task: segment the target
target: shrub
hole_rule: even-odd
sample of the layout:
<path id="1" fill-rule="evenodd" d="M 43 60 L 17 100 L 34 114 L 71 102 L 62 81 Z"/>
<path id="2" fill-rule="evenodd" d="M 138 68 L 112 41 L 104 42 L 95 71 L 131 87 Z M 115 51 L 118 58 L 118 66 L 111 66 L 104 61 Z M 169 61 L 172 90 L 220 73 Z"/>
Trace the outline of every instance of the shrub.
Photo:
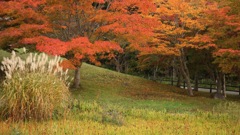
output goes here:
<path id="1" fill-rule="evenodd" d="M 5 72 L 6 78 L 3 83 L 1 100 L 2 104 L 2 110 L 1 115 L 6 118 L 9 118 L 14 121 L 29 120 L 44 120 L 52 118 L 54 114 L 65 109 L 68 105 L 70 94 L 68 89 L 67 78 L 67 71 L 63 71 L 63 69 L 59 66 L 60 58 L 56 56 L 54 59 L 48 60 L 48 56 L 45 54 L 34 54 L 30 53 L 26 60 L 23 60 L 19 57 L 13 52 L 11 58 L 4 58 L 1 69 Z"/>

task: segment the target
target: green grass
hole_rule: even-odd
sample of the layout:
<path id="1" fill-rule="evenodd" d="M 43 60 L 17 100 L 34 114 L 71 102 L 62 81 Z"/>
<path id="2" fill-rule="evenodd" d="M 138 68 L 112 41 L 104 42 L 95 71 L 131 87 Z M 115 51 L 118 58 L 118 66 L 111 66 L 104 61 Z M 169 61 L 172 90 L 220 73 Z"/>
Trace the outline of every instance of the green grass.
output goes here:
<path id="1" fill-rule="evenodd" d="M 187 91 L 168 85 L 158 83 L 138 77 L 123 74 L 100 68 L 97 68 L 94 66 L 86 64 L 83 64 L 81 75 L 81 88 L 78 90 L 74 90 L 73 93 L 74 97 L 84 101 L 91 101 L 93 100 L 103 104 L 109 104 L 122 106 L 126 108 L 131 108 L 133 107 L 141 109 L 145 109 L 147 108 L 157 110 L 161 110 L 166 109 L 172 111 L 176 111 L 177 108 L 180 111 L 190 111 L 193 109 L 211 110 L 213 106 L 219 102 L 211 99 L 209 93 L 195 93 L 195 97 L 191 97 L 187 96 Z"/>
<path id="2" fill-rule="evenodd" d="M 0 61 L 4 60 L 3 59 L 3 57 L 8 57 L 12 55 L 8 52 L 4 51 L 0 49 Z"/>
<path id="3" fill-rule="evenodd" d="M 73 103 L 69 111 L 63 118 L 42 122 L 34 122 L 32 121 L 20 123 L 14 123 L 6 121 L 0 121 L 0 134 L 71 134 L 87 134 L 85 135 L 94 134 L 115 134 L 123 135 L 126 134 L 134 135 L 147 134 L 201 134 L 240 134 L 240 101 L 238 96 L 232 96 L 223 101 L 211 99 L 209 93 L 196 92 L 194 97 L 187 96 L 187 91 L 168 85 L 158 83 L 138 77 L 123 74 L 112 71 L 87 64 L 83 64 L 81 71 L 81 87 L 78 89 L 72 89 Z M 72 71 L 70 75 L 74 75 Z"/>

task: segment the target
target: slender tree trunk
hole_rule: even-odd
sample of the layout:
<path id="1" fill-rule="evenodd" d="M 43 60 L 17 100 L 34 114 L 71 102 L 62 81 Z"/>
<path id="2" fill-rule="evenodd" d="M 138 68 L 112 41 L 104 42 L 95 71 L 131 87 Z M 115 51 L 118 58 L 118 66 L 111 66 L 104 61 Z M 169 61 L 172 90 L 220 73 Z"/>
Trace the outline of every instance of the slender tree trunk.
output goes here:
<path id="1" fill-rule="evenodd" d="M 156 66 L 153 71 L 153 80 L 157 80 L 157 76 L 158 66 Z"/>
<path id="2" fill-rule="evenodd" d="M 185 81 L 186 81 L 188 93 L 190 96 L 193 96 L 193 91 L 192 89 L 190 77 L 188 68 L 186 64 L 185 52 L 184 51 L 182 47 L 180 50 L 181 55 L 179 56 L 180 68 Z"/>
<path id="3" fill-rule="evenodd" d="M 195 72 L 194 81 L 194 90 L 197 91 L 198 91 L 198 72 Z"/>
<path id="4" fill-rule="evenodd" d="M 214 95 L 214 98 L 217 99 L 225 99 L 225 98 L 222 92 L 223 91 L 224 81 L 223 77 L 224 77 L 223 73 L 219 72 L 217 72 L 216 75 L 216 81 L 217 91 Z"/>
<path id="5" fill-rule="evenodd" d="M 128 62 L 125 61 L 124 68 L 124 73 L 128 73 L 129 71 L 129 67 L 128 68 L 129 64 L 128 66 Z"/>
<path id="6" fill-rule="evenodd" d="M 116 68 L 117 73 L 118 72 L 122 72 L 122 65 L 120 60 L 120 56 L 118 56 L 114 58 L 115 62 L 114 61 Z"/>
<path id="7" fill-rule="evenodd" d="M 193 92 L 192 87 L 189 76 L 185 76 L 185 78 L 187 86 L 188 94 L 191 96 L 193 96 Z"/>
<path id="8" fill-rule="evenodd" d="M 177 77 L 176 73 L 177 75 L 176 70 L 176 69 L 173 65 L 172 72 L 172 76 L 173 80 L 176 79 L 176 75 Z"/>
<path id="9" fill-rule="evenodd" d="M 216 82 L 217 90 L 217 94 L 222 94 L 222 85 L 223 87 L 222 82 L 222 73 L 218 72 L 216 75 Z"/>
<path id="10" fill-rule="evenodd" d="M 124 73 L 128 73 L 129 69 L 129 64 L 127 60 L 127 54 L 125 54 L 123 58 L 123 62 L 121 63 L 124 63 Z"/>
<path id="11" fill-rule="evenodd" d="M 120 64 L 118 63 L 116 63 L 116 70 L 117 72 L 121 72 Z"/>
<path id="12" fill-rule="evenodd" d="M 223 78 L 223 84 L 222 88 L 223 86 L 223 91 L 222 92 L 225 98 L 226 98 L 226 78 L 224 73 Z"/>
<path id="13" fill-rule="evenodd" d="M 80 67 L 76 67 L 78 68 L 75 70 L 74 78 L 74 82 L 73 87 L 75 88 L 79 88 L 80 86 Z"/>
<path id="14" fill-rule="evenodd" d="M 176 68 L 177 74 L 177 82 L 176 86 L 180 88 L 181 86 L 182 81 L 182 77 L 181 72 L 179 68 Z"/>

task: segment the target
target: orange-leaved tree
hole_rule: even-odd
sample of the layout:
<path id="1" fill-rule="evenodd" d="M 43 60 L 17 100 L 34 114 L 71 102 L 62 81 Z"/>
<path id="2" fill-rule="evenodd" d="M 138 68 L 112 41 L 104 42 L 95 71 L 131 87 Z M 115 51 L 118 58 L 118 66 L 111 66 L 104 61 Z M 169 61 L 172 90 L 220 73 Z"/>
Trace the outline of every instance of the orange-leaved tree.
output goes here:
<path id="1" fill-rule="evenodd" d="M 240 69 L 240 64 L 238 60 L 240 56 L 240 35 L 239 37 L 240 29 L 240 20 L 239 13 L 236 13 L 232 12 L 231 14 L 231 7 L 229 6 L 223 5 L 223 7 L 219 7 L 219 9 L 217 10 L 213 10 L 211 9 L 207 10 L 208 20 L 213 20 L 209 23 L 211 28 L 208 32 L 215 39 L 215 43 L 217 47 L 214 53 L 215 59 L 216 57 L 216 62 L 224 73 L 232 73 Z M 211 5 L 216 7 L 216 4 Z"/>
<path id="2" fill-rule="evenodd" d="M 113 62 L 115 64 L 117 72 L 122 72 L 124 68 L 126 73 L 128 70 L 129 58 L 135 59 L 137 52 L 143 47 L 148 45 L 148 42 L 152 40 L 154 34 L 153 32 L 154 28 L 158 26 L 157 19 L 152 16 L 155 11 L 156 7 L 153 0 L 117 0 L 111 1 L 113 0 L 108 0 L 105 2 L 109 5 L 107 9 L 107 14 L 105 14 L 100 18 L 107 24 L 97 29 L 96 33 L 99 37 L 103 37 L 109 39 L 119 42 L 121 46 L 124 50 L 124 53 L 116 55 Z"/>
<path id="3" fill-rule="evenodd" d="M 192 96 L 193 94 L 191 83 L 189 70 L 187 64 L 187 48 L 203 49 L 207 49 L 216 46 L 212 43 L 213 39 L 204 32 L 208 25 L 201 20 L 205 17 L 204 14 L 204 10 L 208 8 L 207 1 L 203 0 L 199 1 L 189 0 L 155 0 L 157 7 L 157 11 L 154 16 L 158 18 L 161 24 L 156 28 L 155 33 L 156 31 L 155 39 L 151 44 L 151 50 L 155 50 L 155 54 L 161 53 L 159 54 L 171 55 L 175 56 L 178 61 L 182 76 L 183 76 L 187 84 L 188 94 Z"/>
<path id="4" fill-rule="evenodd" d="M 0 36 L 1 44 L 1 48 L 8 48 L 13 49 L 13 48 L 28 44 L 34 44 L 36 49 L 43 52 L 54 55 L 62 55 L 69 61 L 65 61 L 61 64 L 66 67 L 75 69 L 74 86 L 78 88 L 80 81 L 80 68 L 83 61 L 87 60 L 95 64 L 99 64 L 95 56 L 100 55 L 104 55 L 109 58 L 113 57 L 114 53 L 122 51 L 118 44 L 112 41 L 90 41 L 91 36 L 94 32 L 101 24 L 94 22 L 94 17 L 102 11 L 94 6 L 94 2 L 100 4 L 105 1 L 98 0 L 92 1 L 73 0 L 69 1 L 59 1 L 37 0 L 39 1 L 31 0 L 12 0 L 1 2 L 0 9 L 2 9 L 0 15 L 3 22 L 1 25 L 1 32 Z"/>
<path id="5" fill-rule="evenodd" d="M 150 14 L 154 8 L 152 1 L 146 0 L 137 1 L 137 0 L 130 1 L 126 0 L 87 0 L 89 1 L 81 0 L 71 0 L 67 1 L 63 0 L 25 0 L 21 1 L 17 0 L 12 0 L 3 2 L 1 9 L 5 9 L 10 4 L 18 5 L 22 7 L 19 9 L 13 5 L 10 9 L 15 11 L 11 15 L 14 15 L 15 12 L 20 12 L 26 9 L 31 10 L 34 14 L 27 18 L 24 16 L 17 16 L 28 23 L 35 24 L 35 18 L 45 31 L 35 30 L 29 31 L 29 36 L 17 36 L 18 42 L 12 41 L 18 45 L 27 44 L 35 44 L 37 50 L 56 55 L 62 55 L 68 60 L 62 64 L 69 67 L 75 68 L 75 77 L 74 86 L 78 88 L 80 78 L 79 73 L 82 61 L 88 61 L 99 64 L 95 56 L 104 55 L 105 58 L 112 58 L 116 52 L 121 52 L 122 50 L 116 42 L 119 40 L 104 38 L 103 33 L 114 33 L 116 37 L 121 37 L 133 46 L 146 45 L 147 42 L 152 34 L 152 30 L 155 24 L 153 20 L 156 20 Z M 2 39 L 7 41 L 7 31 L 5 32 Z M 10 31 L 15 34 L 11 26 L 4 29 Z M 21 28 L 24 24 L 19 22 L 17 28 Z M 10 23 L 12 20 L 6 20 L 6 23 Z M 10 45 L 6 41 L 4 45 Z M 5 16 L 10 17 L 9 13 Z M 12 37 L 12 35 L 8 36 L 8 37 Z"/>
<path id="6" fill-rule="evenodd" d="M 239 13 L 235 11 L 240 10 L 236 8 L 232 10 L 231 9 L 231 3 L 228 2 L 230 1 L 222 1 L 217 4 L 217 3 L 212 2 L 211 4 L 211 8 L 205 11 L 207 18 L 206 22 L 210 25 L 207 31 L 210 36 L 215 39 L 214 43 L 216 44 L 216 47 L 213 53 L 213 55 L 215 59 L 214 63 L 218 65 L 218 67 L 216 70 L 217 94 L 225 94 L 225 74 L 235 74 L 240 72 L 240 64 L 239 60 L 240 56 L 240 35 L 239 37 L 240 29 L 240 20 Z M 232 7 L 234 6 L 233 4 Z"/>
<path id="7" fill-rule="evenodd" d="M 103 50 L 112 58 L 113 56 L 115 60 L 119 55 L 115 57 L 112 54 L 117 51 L 110 51 L 115 49 L 119 52 L 123 50 L 116 45 L 117 42 L 121 45 L 122 41 L 127 42 L 131 45 L 126 49 L 132 48 L 136 49 L 140 46 L 146 45 L 148 41 L 152 38 L 153 32 L 153 28 L 157 26 L 157 22 L 155 18 L 150 14 L 156 9 L 153 1 L 145 0 L 134 0 L 130 1 L 126 0 L 91 0 L 87 1 L 83 0 L 61 1 L 55 1 L 57 0 L 47 3 L 50 4 L 45 7 L 47 15 L 49 16 L 53 25 L 55 36 L 56 37 L 65 41 L 71 40 L 73 38 L 77 40 L 78 36 L 87 38 L 92 43 L 97 46 L 93 47 L 96 50 L 92 50 L 90 54 L 97 54 L 92 52 L 98 52 Z M 90 58 L 92 63 L 95 59 L 88 57 L 91 55 L 85 55 L 82 59 Z M 110 47 L 105 47 L 105 50 L 101 48 L 105 45 Z M 113 38 L 105 35 L 114 35 Z M 79 66 L 75 74 L 76 75 L 79 70 Z M 114 52 L 109 54 L 109 51 Z M 98 40 L 105 40 L 103 41 L 96 41 Z M 71 53 L 76 51 L 71 51 Z M 70 57 L 69 53 L 67 53 Z M 99 47 L 100 49 L 96 48 Z"/>

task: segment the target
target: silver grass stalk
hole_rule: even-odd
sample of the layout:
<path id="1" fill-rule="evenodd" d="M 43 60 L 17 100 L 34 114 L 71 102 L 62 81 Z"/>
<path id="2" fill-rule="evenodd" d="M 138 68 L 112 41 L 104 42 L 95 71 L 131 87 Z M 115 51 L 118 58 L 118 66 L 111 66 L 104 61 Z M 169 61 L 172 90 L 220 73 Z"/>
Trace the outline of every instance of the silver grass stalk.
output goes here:
<path id="1" fill-rule="evenodd" d="M 47 73 L 51 74 L 58 75 L 61 80 L 65 81 L 65 82 L 68 86 L 67 80 L 69 77 L 67 73 L 68 73 L 68 70 L 64 71 L 63 72 L 63 68 L 58 64 L 61 62 L 61 58 L 59 56 L 55 56 L 54 58 L 49 60 L 47 55 L 43 53 L 39 54 L 35 53 L 31 53 L 27 56 L 26 60 L 23 60 L 18 56 L 16 54 L 13 50 L 10 58 L 3 58 L 2 65 L 0 68 L 1 70 L 5 72 L 6 76 L 7 79 L 11 79 L 13 74 L 21 72 L 29 73 L 30 72 L 34 72 Z"/>

